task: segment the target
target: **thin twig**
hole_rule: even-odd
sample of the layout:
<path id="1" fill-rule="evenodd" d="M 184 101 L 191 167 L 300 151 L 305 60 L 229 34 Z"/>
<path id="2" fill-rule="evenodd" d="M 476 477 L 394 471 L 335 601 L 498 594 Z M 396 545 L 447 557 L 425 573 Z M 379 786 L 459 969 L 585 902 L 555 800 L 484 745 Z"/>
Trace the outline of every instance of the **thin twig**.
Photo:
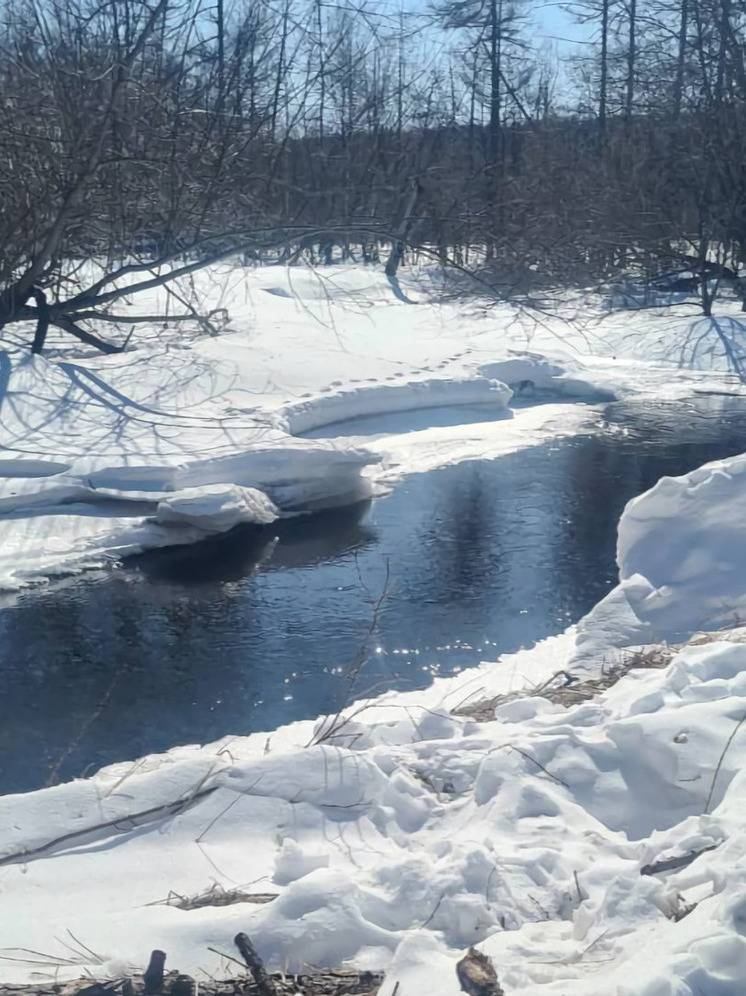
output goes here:
<path id="1" fill-rule="evenodd" d="M 207 950 L 218 955 L 223 958 L 240 966 L 244 970 L 246 969 L 246 965 L 241 961 L 230 955 L 220 950 L 208 945 Z"/>
<path id="2" fill-rule="evenodd" d="M 360 674 L 368 658 L 368 650 L 371 639 L 377 628 L 382 608 L 388 596 L 390 575 L 390 562 L 387 557 L 384 585 L 380 595 L 374 605 L 370 623 L 357 654 L 347 669 L 347 685 L 342 703 L 330 723 L 323 722 L 319 732 L 312 737 L 307 746 L 315 746 L 323 743 L 335 735 L 349 723 L 349 717 L 342 716 L 344 711 L 350 703 Z"/>
<path id="3" fill-rule="evenodd" d="M 705 814 L 709 813 L 710 807 L 714 792 L 717 779 L 721 769 L 725 756 L 741 726 L 746 722 L 746 713 L 745 713 L 738 722 L 729 737 L 721 754 L 716 768 L 713 777 L 710 789 L 704 810 Z"/>
<path id="4" fill-rule="evenodd" d="M 517 752 L 533 763 L 540 769 L 550 778 L 565 788 L 569 790 L 570 786 L 564 781 L 553 774 L 533 756 L 527 752 L 511 744 L 506 745 L 506 747 Z"/>
<path id="5" fill-rule="evenodd" d="M 421 926 L 421 929 L 427 927 L 431 923 L 437 912 L 442 902 L 446 895 L 446 889 L 441 894 L 431 913 Z"/>

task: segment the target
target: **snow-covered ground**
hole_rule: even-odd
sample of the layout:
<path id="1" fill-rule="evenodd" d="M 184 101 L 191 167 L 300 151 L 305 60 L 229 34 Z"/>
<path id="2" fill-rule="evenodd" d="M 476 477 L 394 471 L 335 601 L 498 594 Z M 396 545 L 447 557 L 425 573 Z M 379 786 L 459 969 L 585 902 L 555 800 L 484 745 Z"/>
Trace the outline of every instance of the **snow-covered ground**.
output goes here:
<path id="1" fill-rule="evenodd" d="M 444 689 L 398 697 L 359 713 L 332 742 L 309 747 L 314 724 L 301 723 L 275 733 L 164 754 L 105 769 L 93 778 L 26 795 L 0 798 L 3 979 L 19 981 L 90 974 L 104 978 L 144 964 L 154 944 L 168 952 L 170 964 L 197 977 L 233 972 L 231 938 L 247 931 L 268 963 L 291 970 L 350 962 L 388 970 L 383 993 L 422 991 L 457 996 L 455 961 L 473 943 L 492 957 L 505 992 L 645 996 L 673 993 L 739 996 L 746 978 L 746 838 L 743 801 L 746 737 L 729 738 L 746 712 L 746 646 L 723 641 L 684 649 L 667 669 L 633 671 L 598 699 L 567 708 L 530 694 L 497 706 L 494 721 L 480 723 L 450 714 Z M 556 638 L 499 668 L 505 687 L 550 674 L 567 659 L 570 638 Z M 179 904 L 207 892 L 216 903 L 186 910 Z M 221 893 L 236 891 L 231 905 L 219 905 Z M 670 870 L 656 864 L 681 857 Z"/>
<path id="2" fill-rule="evenodd" d="M 610 996 L 741 996 L 746 990 L 746 725 L 746 634 L 737 630 L 708 643 L 688 639 L 698 628 L 739 623 L 746 603 L 743 509 L 746 498 L 746 458 L 737 457 L 658 485 L 628 506 L 619 529 L 620 585 L 578 627 L 528 650 L 410 693 L 393 692 L 349 708 L 342 720 L 331 718 L 111 766 L 90 778 L 24 795 L 0 797 L 0 980 L 18 981 L 114 974 L 145 963 L 153 946 L 167 951 L 169 965 L 198 976 L 233 973 L 231 938 L 240 930 L 248 933 L 269 965 L 290 970 L 345 962 L 388 971 L 381 996 L 459 993 L 454 964 L 472 943 L 492 957 L 505 993 Z M 349 498 L 407 472 L 471 456 L 503 453 L 581 426 L 588 412 L 560 395 L 676 397 L 699 390 L 737 390 L 714 351 L 671 362 L 691 318 L 636 313 L 595 325 L 498 311 L 470 313 L 461 302 L 433 305 L 414 282 L 400 298 L 372 271 L 335 269 L 332 277 L 269 269 L 209 275 L 237 331 L 185 343 L 174 333 L 115 358 L 71 358 L 67 350 L 33 362 L 14 349 L 3 355 L 7 382 L 0 419 L 8 453 L 2 497 L 2 574 L 6 585 L 160 542 L 187 541 L 205 531 Z M 318 439 L 297 435 L 342 418 L 463 403 L 504 414 L 480 422 Z M 566 668 L 583 680 L 616 665 L 639 643 L 689 640 L 665 669 L 635 669 L 593 699 L 568 706 L 538 694 L 541 685 Z M 509 389 L 527 380 L 558 392 L 558 402 L 505 413 Z M 484 722 L 462 714 L 464 704 L 519 692 L 499 701 Z M 227 906 L 184 900 L 225 893 L 236 892 Z"/>
<path id="3" fill-rule="evenodd" d="M 597 698 L 568 707 L 531 693 L 574 659 L 576 635 L 571 631 L 519 654 L 413 693 L 389 693 L 376 701 L 354 705 L 329 737 L 330 719 L 111 766 L 87 780 L 0 800 L 1 978 L 17 982 L 91 974 L 102 978 L 142 964 L 156 943 L 182 972 L 231 974 L 231 937 L 246 930 L 268 963 L 293 970 L 351 960 L 358 966 L 387 969 L 383 993 L 420 991 L 457 996 L 455 961 L 473 943 L 493 958 L 506 993 L 738 996 L 746 979 L 746 808 L 744 804 L 746 740 L 738 725 L 746 714 L 746 642 L 745 631 L 732 631 L 719 641 L 686 646 L 665 670 L 633 670 Z M 695 539 L 710 496 L 695 487 L 688 512 L 676 523 L 680 540 Z M 655 521 L 656 489 L 630 505 L 620 535 Z M 479 723 L 458 713 L 464 702 L 524 690 L 496 705 L 493 719 Z M 684 607 L 702 587 L 703 577 L 693 570 L 668 599 Z M 181 909 L 185 900 L 211 893 L 216 903 Z M 658 567 L 654 543 L 637 566 Z M 734 551 L 721 550 L 721 561 L 732 574 Z M 691 497 L 691 480 L 668 484 Z M 218 905 L 224 893 L 234 891 L 233 903 Z"/>
<path id="4" fill-rule="evenodd" d="M 578 428 L 589 415 L 570 400 L 641 394 L 669 398 L 711 387 L 732 389 L 717 372 L 728 368 L 718 335 L 698 333 L 708 344 L 688 351 L 684 343 L 702 323 L 693 316 L 634 312 L 606 317 L 583 299 L 567 301 L 555 317 L 504 306 L 487 310 L 441 295 L 431 270 L 409 278 L 394 290 L 378 269 L 360 267 L 296 268 L 225 265 L 199 274 L 193 288 L 180 288 L 205 310 L 222 309 L 223 333 L 212 338 L 198 328 L 138 326 L 132 347 L 121 355 L 101 356 L 68 339 L 52 340 L 45 357 L 29 357 L 27 335 L 0 355 L 0 587 L 15 587 L 60 571 L 74 571 L 145 548 L 192 541 L 234 525 L 352 501 L 400 475 L 475 456 L 493 456 Z M 456 405 L 478 406 L 486 412 L 480 421 L 403 433 L 404 422 L 375 437 L 299 438 L 317 428 L 348 418 Z M 527 381 L 556 393 L 558 403 L 514 410 L 506 408 L 512 387 Z M 174 302 L 157 295 L 131 303 L 132 313 L 174 311 Z M 189 515 L 173 513 L 189 503 Z"/>

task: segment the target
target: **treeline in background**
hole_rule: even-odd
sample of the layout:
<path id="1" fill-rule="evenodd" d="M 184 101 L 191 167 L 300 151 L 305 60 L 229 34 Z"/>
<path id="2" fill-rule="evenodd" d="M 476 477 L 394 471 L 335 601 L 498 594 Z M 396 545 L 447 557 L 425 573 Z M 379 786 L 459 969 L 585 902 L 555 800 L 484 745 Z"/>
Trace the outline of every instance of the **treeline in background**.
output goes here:
<path id="1" fill-rule="evenodd" d="M 681 288 L 697 289 L 706 314 L 722 281 L 740 295 L 740 270 L 746 258 L 746 0 L 591 0 L 567 7 L 581 43 L 554 48 L 539 32 L 530 8 L 507 0 L 449 0 L 408 10 L 388 3 L 309 0 L 5 0 L 0 24 L 0 326 L 26 320 L 49 322 L 76 334 L 101 315 L 111 317 L 122 275 L 147 284 L 155 266 L 172 260 L 182 272 L 237 250 L 248 257 L 387 260 L 392 275 L 410 245 L 449 264 L 475 273 L 506 297 L 552 286 L 586 285 L 631 273 L 674 273 Z M 75 275 L 79 260 L 101 260 L 105 275 L 93 285 Z"/>

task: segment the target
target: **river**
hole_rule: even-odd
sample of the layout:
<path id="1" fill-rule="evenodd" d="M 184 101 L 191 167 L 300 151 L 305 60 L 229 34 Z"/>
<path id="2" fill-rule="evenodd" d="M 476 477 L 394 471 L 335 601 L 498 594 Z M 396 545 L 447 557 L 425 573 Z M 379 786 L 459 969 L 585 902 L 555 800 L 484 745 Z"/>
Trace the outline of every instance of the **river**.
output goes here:
<path id="1" fill-rule="evenodd" d="M 0 605 L 0 792 L 25 791 L 82 774 L 102 765 L 183 744 L 263 730 L 335 709 L 344 693 L 346 665 L 360 652 L 376 601 L 387 587 L 379 621 L 357 689 L 358 696 L 374 689 L 423 687 L 434 674 L 446 674 L 530 645 L 578 620 L 615 582 L 616 524 L 626 502 L 666 474 L 681 474 L 709 460 L 746 450 L 746 407 L 722 398 L 672 405 L 609 404 L 589 431 L 491 460 L 470 461 L 404 479 L 389 497 L 261 529 L 245 528 L 196 546 L 170 549 L 133 558 L 116 568 L 53 583 L 4 598 Z"/>

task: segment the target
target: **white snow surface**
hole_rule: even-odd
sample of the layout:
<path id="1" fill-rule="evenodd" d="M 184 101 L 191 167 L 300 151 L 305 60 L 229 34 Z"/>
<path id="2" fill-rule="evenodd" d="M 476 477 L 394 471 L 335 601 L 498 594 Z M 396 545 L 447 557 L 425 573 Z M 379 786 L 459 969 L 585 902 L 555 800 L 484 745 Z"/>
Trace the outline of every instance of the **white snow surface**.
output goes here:
<path id="1" fill-rule="evenodd" d="M 268 524 L 278 518 L 278 510 L 265 493 L 249 488 L 243 488 L 236 485 L 223 485 L 218 484 L 195 488 L 184 488 L 160 500 L 156 509 L 157 523 L 193 526 L 207 531 L 224 532 L 241 523 Z"/>
<path id="2" fill-rule="evenodd" d="M 195 501 L 195 489 L 234 486 L 263 493 L 282 516 L 355 501 L 407 474 L 460 460 L 501 454 L 577 429 L 594 414 L 576 401 L 638 394 L 671 397 L 724 384 L 725 358 L 717 352 L 719 337 L 697 333 L 713 350 L 685 350 L 693 319 L 655 315 L 643 321 L 638 312 L 581 322 L 575 315 L 591 310 L 588 301 L 568 301 L 555 319 L 505 306 L 481 310 L 439 293 L 433 270 L 404 277 L 394 289 L 378 269 L 350 266 L 322 268 L 246 267 L 231 263 L 205 270 L 179 292 L 204 310 L 225 308 L 222 334 L 213 337 L 182 323 L 170 327 L 138 326 L 132 345 L 121 355 L 101 356 L 64 337 L 51 338 L 44 357 L 29 357 L 27 329 L 0 353 L 0 587 L 13 588 L 55 573 L 74 571 L 145 548 L 193 541 L 205 535 L 205 523 L 158 513 L 159 503 Z M 365 416 L 383 416 L 383 431 L 356 437 L 329 430 L 327 438 L 300 438 L 323 426 Z M 530 381 L 530 391 L 553 391 L 557 402 L 513 410 L 506 407 L 513 388 L 521 392 Z M 131 313 L 164 313 L 175 306 L 160 291 L 130 304 Z M 456 406 L 470 410 L 463 420 L 412 419 L 411 413 Z M 229 528 L 239 519 L 228 515 L 213 517 L 208 529 Z M 677 357 L 660 349 L 663 341 L 681 349 Z"/>
<path id="3" fill-rule="evenodd" d="M 231 974 L 232 938 L 240 929 L 249 933 L 268 965 L 293 970 L 344 962 L 388 970 L 383 994 L 422 990 L 458 996 L 455 962 L 472 943 L 492 957 L 506 992 L 632 996 L 741 994 L 746 976 L 746 833 L 743 804 L 746 735 L 735 737 L 718 767 L 727 740 L 746 711 L 746 645 L 724 641 L 683 649 L 666 670 L 634 670 L 597 699 L 567 709 L 529 694 L 498 707 L 495 720 L 483 724 L 452 714 L 454 678 L 424 692 L 388 695 L 356 713 L 334 741 L 308 746 L 321 727 L 302 722 L 275 732 L 174 751 L 105 769 L 89 779 L 0 800 L 0 877 L 4 981 L 30 981 L 41 971 L 65 978 L 88 972 L 101 977 L 143 964 L 156 941 L 181 972 Z M 573 641 L 561 636 L 492 668 L 492 691 L 526 685 L 525 665 L 533 680 L 553 673 L 565 660 Z M 266 905 L 245 900 L 184 910 L 177 900 L 210 891 L 276 894 Z M 681 869 L 641 875 L 645 865 L 697 851 L 704 852 Z"/>
<path id="4" fill-rule="evenodd" d="M 574 996 L 742 996 L 746 989 L 746 807 L 746 630 L 680 649 L 666 669 L 636 669 L 594 699 L 567 708 L 537 695 L 537 687 L 566 668 L 596 669 L 622 649 L 660 639 L 684 640 L 700 626 L 738 622 L 746 597 L 743 516 L 746 458 L 737 457 L 660 484 L 628 505 L 619 528 L 620 585 L 573 630 L 413 693 L 392 692 L 351 706 L 331 738 L 329 718 L 113 765 L 86 779 L 0 800 L 0 980 L 10 982 L 113 976 L 145 964 L 153 946 L 168 952 L 168 965 L 190 974 L 233 975 L 232 937 L 245 930 L 269 966 L 291 970 L 344 964 L 387 970 L 382 994 L 458 996 L 455 963 L 473 943 L 492 958 L 505 993 Z M 699 366 L 716 373 L 650 366 L 664 359 L 662 318 L 649 319 L 654 348 L 638 335 L 635 358 L 617 355 L 624 338 L 618 326 L 608 347 L 587 349 L 587 328 L 571 335 L 537 322 L 530 335 L 509 310 L 469 316 L 456 304 L 434 307 L 405 282 L 404 301 L 366 270 L 339 269 L 331 279 L 279 270 L 228 270 L 207 275 L 244 323 L 240 330 L 186 344 L 171 333 L 114 358 L 57 356 L 30 360 L 14 348 L 0 355 L 4 378 L 0 574 L 6 586 L 166 542 L 189 542 L 213 530 L 346 500 L 410 472 L 477 455 L 497 455 L 582 426 L 590 411 L 565 400 L 506 413 L 509 390 L 525 381 L 576 397 L 646 393 L 669 397 L 726 383 L 714 351 Z M 330 426 L 324 439 L 297 436 L 342 418 L 385 414 L 381 432 L 352 435 Z M 484 417 L 452 424 L 400 414 L 457 403 Z M 459 705 L 510 693 L 486 723 L 458 714 Z M 183 898 L 234 891 L 234 903 L 182 909 Z M 650 873 L 650 864 L 688 855 L 677 867 Z M 277 896 L 266 904 L 250 900 L 256 893 Z"/>
<path id="5" fill-rule="evenodd" d="M 739 624 L 746 616 L 746 531 L 743 526 L 746 509 L 746 454 L 707 464 L 679 478 L 663 477 L 652 489 L 629 502 L 619 523 L 617 551 L 620 582 L 578 626 L 576 662 L 599 661 L 625 646 L 685 639 L 698 629 L 715 629 Z"/>

